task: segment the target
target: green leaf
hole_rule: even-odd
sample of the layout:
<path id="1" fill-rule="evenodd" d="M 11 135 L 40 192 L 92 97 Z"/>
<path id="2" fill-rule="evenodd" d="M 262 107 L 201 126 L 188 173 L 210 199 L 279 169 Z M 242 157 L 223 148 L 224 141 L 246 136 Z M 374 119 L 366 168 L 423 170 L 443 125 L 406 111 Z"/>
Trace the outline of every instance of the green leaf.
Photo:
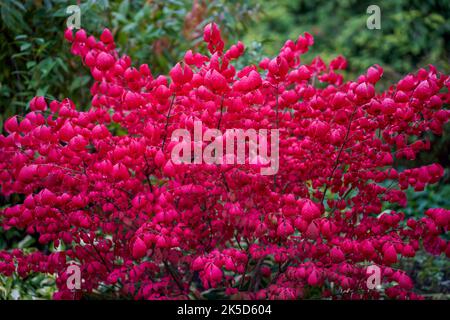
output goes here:
<path id="1" fill-rule="evenodd" d="M 23 51 L 27 50 L 27 49 L 31 48 L 32 44 L 30 42 L 26 42 L 24 43 L 20 46 L 20 50 Z"/>
<path id="2" fill-rule="evenodd" d="M 28 235 L 26 237 L 19 242 L 17 247 L 20 249 L 28 248 L 29 247 L 34 244 L 36 240 L 32 237 L 32 236 Z"/>

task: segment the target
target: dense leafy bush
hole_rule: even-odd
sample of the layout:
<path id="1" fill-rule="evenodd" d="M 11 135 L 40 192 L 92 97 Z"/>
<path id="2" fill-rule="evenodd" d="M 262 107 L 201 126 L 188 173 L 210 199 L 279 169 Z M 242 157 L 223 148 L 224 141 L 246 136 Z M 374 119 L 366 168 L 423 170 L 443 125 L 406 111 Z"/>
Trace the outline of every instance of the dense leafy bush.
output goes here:
<path id="1" fill-rule="evenodd" d="M 233 64 L 244 53 L 244 46 L 239 42 L 226 49 L 220 31 L 214 23 L 205 27 L 203 37 L 210 55 L 187 51 L 183 60 L 171 69 L 168 76 L 153 76 L 148 64 L 133 67 L 129 56 L 119 56 L 110 31 L 106 29 L 97 40 L 83 31 L 66 30 L 65 36 L 72 44 L 71 50 L 90 70 L 95 82 L 91 88 L 92 106 L 88 111 L 77 110 L 72 100 L 50 101 L 41 96 L 33 98 L 27 116 L 14 116 L 5 122 L 6 136 L 0 136 L 1 193 L 17 202 L 1 212 L 3 230 L 20 229 L 38 237 L 42 250 L 31 252 L 8 248 L 0 253 L 0 272 L 4 275 L 25 277 L 37 273 L 55 274 L 58 291 L 53 298 L 74 298 L 100 292 L 104 295 L 150 299 L 190 297 L 214 297 L 287 299 L 317 297 L 350 298 L 419 298 L 408 275 L 398 267 L 398 261 L 412 257 L 422 247 L 432 254 L 450 255 L 450 246 L 444 237 L 450 225 L 450 210 L 426 207 L 425 214 L 406 220 L 404 212 L 388 208 L 407 205 L 405 190 L 411 188 L 418 192 L 441 178 L 445 171 L 437 164 L 397 171 L 392 166 L 397 159 L 414 160 L 419 152 L 430 148 L 430 142 L 423 138 L 426 132 L 440 133 L 450 114 L 445 108 L 449 101 L 450 79 L 432 66 L 406 76 L 387 91 L 377 93 L 375 87 L 384 70 L 375 64 L 355 81 L 345 82 L 338 71 L 346 68 L 347 61 L 339 56 L 326 65 L 319 57 L 308 64 L 301 63 L 301 57 L 314 42 L 308 33 L 284 44 L 276 57 L 236 70 Z M 215 164 L 174 164 L 169 155 L 177 142 L 169 138 L 175 129 L 185 129 L 192 132 L 196 120 L 203 121 L 204 128 L 278 129 L 280 136 L 280 168 L 274 176 L 260 176 L 261 164 L 230 165 L 227 155 Z M 80 264 L 84 281 L 80 292 L 72 292 L 67 287 L 67 267 L 72 262 Z M 378 265 L 381 271 L 382 287 L 374 291 L 368 287 L 366 270 L 369 265 Z M 119 125 L 124 133 L 119 135 L 107 128 Z M 231 137 L 224 135 L 215 138 L 223 142 Z"/>

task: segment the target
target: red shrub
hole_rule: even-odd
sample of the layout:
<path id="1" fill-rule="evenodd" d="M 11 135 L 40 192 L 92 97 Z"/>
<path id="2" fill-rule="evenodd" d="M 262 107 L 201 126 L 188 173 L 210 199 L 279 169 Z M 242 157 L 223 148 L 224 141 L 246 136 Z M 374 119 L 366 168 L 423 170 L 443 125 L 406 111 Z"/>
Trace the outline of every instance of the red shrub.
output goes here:
<path id="1" fill-rule="evenodd" d="M 437 164 L 398 172 L 392 167 L 396 159 L 414 160 L 418 152 L 429 149 L 431 143 L 422 137 L 427 130 L 439 135 L 450 113 L 441 107 L 449 102 L 450 79 L 431 66 L 409 75 L 385 92 L 377 93 L 374 88 L 384 72 L 380 66 L 373 66 L 354 82 L 345 82 L 336 71 L 346 67 L 346 60 L 340 56 L 327 65 L 318 57 L 310 65 L 300 64 L 300 57 L 313 43 L 313 37 L 306 33 L 295 41 L 287 41 L 276 58 L 263 60 L 259 65 L 236 70 L 232 63 L 244 53 L 241 42 L 225 51 L 219 28 L 212 23 L 205 28 L 204 38 L 211 54 L 207 56 L 189 51 L 167 76 L 153 77 L 147 64 L 134 68 L 128 55 L 119 58 L 110 32 L 105 30 L 98 41 L 81 30 L 74 35 L 70 29 L 65 34 L 74 54 L 80 56 L 96 81 L 92 87 L 92 107 L 86 112 L 77 111 L 70 100 L 48 102 L 41 96 L 30 101 L 31 112 L 24 117 L 15 116 L 4 123 L 8 136 L 0 136 L 0 186 L 3 195 L 21 194 L 23 201 L 1 211 L 1 225 L 6 230 L 15 226 L 37 236 L 42 245 L 53 243 L 59 250 L 50 254 L 48 250 L 25 254 L 19 250 L 0 251 L 0 272 L 10 276 L 14 271 L 24 277 L 31 272 L 58 273 L 56 298 L 70 298 L 75 296 L 66 286 L 67 266 L 74 260 L 80 265 L 83 279 L 82 295 L 105 286 L 123 295 L 146 299 L 177 298 L 197 295 L 209 288 L 223 289 L 225 294 L 243 298 L 291 299 L 308 297 L 319 292 L 322 297 L 351 298 L 379 298 L 381 292 L 367 288 L 366 266 L 379 265 L 383 283 L 387 286 L 386 295 L 392 298 L 418 298 L 411 290 L 412 282 L 404 272 L 389 267 L 403 257 L 412 257 L 422 244 L 430 253 L 450 255 L 450 245 L 439 236 L 449 229 L 450 210 L 430 208 L 421 219 L 404 221 L 403 212 L 384 210 L 391 204 L 406 206 L 405 188 L 412 187 L 418 192 L 441 178 L 444 169 Z M 169 137 L 175 129 L 192 129 L 195 120 L 201 120 L 207 128 L 280 129 L 280 168 L 275 176 L 262 176 L 257 165 L 193 164 L 173 164 L 169 157 L 175 143 Z"/>

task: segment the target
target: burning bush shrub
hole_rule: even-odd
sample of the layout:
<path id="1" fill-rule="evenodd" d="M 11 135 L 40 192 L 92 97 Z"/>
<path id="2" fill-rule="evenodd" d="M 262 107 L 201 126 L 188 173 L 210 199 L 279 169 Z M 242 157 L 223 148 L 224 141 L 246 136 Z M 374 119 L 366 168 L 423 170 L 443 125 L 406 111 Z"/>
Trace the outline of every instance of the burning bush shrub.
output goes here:
<path id="1" fill-rule="evenodd" d="M 300 58 L 314 42 L 307 32 L 295 41 L 288 40 L 275 58 L 236 70 L 232 63 L 245 52 L 241 42 L 226 49 L 217 25 L 209 23 L 203 32 L 209 55 L 189 51 L 167 76 L 153 76 L 148 65 L 133 67 L 129 56 L 118 57 L 111 33 L 106 29 L 97 40 L 82 30 L 65 32 L 73 54 L 80 56 L 96 81 L 91 89 L 92 107 L 86 112 L 77 111 L 71 100 L 51 101 L 37 96 L 30 103 L 30 112 L 24 116 L 14 116 L 4 123 L 8 136 L 0 136 L 0 185 L 3 196 L 19 195 L 20 202 L 0 211 L 3 230 L 17 227 L 38 238 L 41 250 L 26 254 L 19 249 L 0 251 L 0 273 L 25 277 L 31 273 L 57 273 L 57 299 L 78 298 L 96 291 L 141 299 L 193 298 L 215 294 L 235 298 L 262 299 L 295 299 L 312 297 L 417 299 L 411 280 L 405 272 L 394 267 L 399 259 L 413 257 L 421 245 L 432 254 L 450 254 L 450 247 L 443 237 L 450 225 L 450 210 L 430 207 L 419 220 L 405 220 L 403 212 L 392 209 L 393 205 L 407 206 L 406 188 L 422 191 L 428 183 L 436 183 L 444 173 L 439 163 L 398 172 L 394 167 L 396 159 L 414 160 L 418 153 L 431 147 L 425 133 L 440 134 L 449 116 L 448 109 L 450 79 L 432 66 L 408 75 L 385 92 L 377 93 L 375 87 L 383 73 L 383 68 L 375 64 L 355 81 L 345 82 L 337 71 L 346 68 L 346 60 L 339 56 L 326 65 L 318 56 L 309 64 L 302 64 Z M 215 163 L 176 164 L 170 156 L 178 142 L 170 136 L 177 128 L 193 132 L 195 123 L 200 121 L 203 129 L 276 129 L 279 133 L 279 167 L 275 175 L 260 175 L 261 163 L 250 164 L 250 152 L 243 164 L 230 164 L 226 155 Z M 79 291 L 67 287 L 70 276 L 68 266 L 78 264 L 83 280 Z M 380 287 L 369 286 L 367 269 L 379 268 Z M 205 148 L 205 142 L 190 141 L 188 148 Z M 214 139 L 223 142 L 230 138 L 219 134 Z"/>

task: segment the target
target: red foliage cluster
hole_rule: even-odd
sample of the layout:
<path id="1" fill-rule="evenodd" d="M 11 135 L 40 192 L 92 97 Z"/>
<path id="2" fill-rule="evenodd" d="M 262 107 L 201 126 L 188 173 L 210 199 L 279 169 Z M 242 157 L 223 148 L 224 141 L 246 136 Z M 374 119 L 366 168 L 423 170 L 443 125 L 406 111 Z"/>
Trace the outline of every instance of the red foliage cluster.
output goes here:
<path id="1" fill-rule="evenodd" d="M 72 298 L 76 295 L 66 287 L 67 267 L 73 262 L 79 264 L 83 280 L 81 295 L 106 287 L 117 294 L 138 299 L 155 299 L 196 297 L 211 287 L 233 298 L 280 299 L 306 298 L 314 295 L 336 298 L 419 298 L 412 290 L 412 280 L 393 265 L 402 257 L 413 257 L 422 245 L 429 253 L 450 255 L 450 245 L 440 236 L 449 230 L 450 210 L 431 208 L 420 219 L 406 219 L 403 212 L 389 209 L 408 205 L 404 189 L 423 190 L 427 184 L 438 182 L 444 169 L 438 164 L 398 172 L 393 166 L 396 159 L 414 160 L 419 152 L 431 148 L 424 134 L 429 131 L 439 135 L 450 114 L 443 106 L 449 103 L 450 78 L 431 67 L 408 75 L 385 92 L 377 93 L 375 87 L 384 70 L 376 64 L 355 81 L 345 82 L 337 70 L 345 69 L 347 62 L 340 56 L 327 65 L 318 57 L 309 64 L 301 64 L 300 57 L 314 42 L 308 32 L 294 41 L 287 41 L 275 58 L 237 70 L 232 63 L 244 53 L 243 43 L 237 43 L 225 51 L 220 31 L 214 23 L 205 28 L 204 39 L 211 54 L 205 55 L 189 51 L 167 76 L 154 77 L 146 64 L 134 68 L 128 55 L 118 56 L 110 30 L 104 30 L 98 41 L 83 30 L 65 32 L 74 54 L 80 56 L 96 81 L 92 87 L 92 107 L 86 112 L 78 111 L 69 99 L 48 102 L 43 96 L 30 101 L 30 112 L 24 116 L 14 116 L 5 122 L 6 136 L 0 135 L 0 185 L 3 196 L 18 195 L 22 202 L 1 210 L 2 229 L 18 228 L 38 237 L 41 249 L 53 244 L 57 249 L 25 253 L 19 249 L 0 251 L 0 273 L 10 275 L 15 272 L 24 277 L 33 272 L 57 273 L 58 291 L 53 298 Z M 170 139 L 171 132 L 180 128 L 192 131 L 195 120 L 201 120 L 205 128 L 280 129 L 280 168 L 275 176 L 263 176 L 256 165 L 202 164 L 173 164 L 169 157 L 175 142 Z M 370 290 L 366 283 L 368 265 L 379 265 L 384 290 Z"/>

